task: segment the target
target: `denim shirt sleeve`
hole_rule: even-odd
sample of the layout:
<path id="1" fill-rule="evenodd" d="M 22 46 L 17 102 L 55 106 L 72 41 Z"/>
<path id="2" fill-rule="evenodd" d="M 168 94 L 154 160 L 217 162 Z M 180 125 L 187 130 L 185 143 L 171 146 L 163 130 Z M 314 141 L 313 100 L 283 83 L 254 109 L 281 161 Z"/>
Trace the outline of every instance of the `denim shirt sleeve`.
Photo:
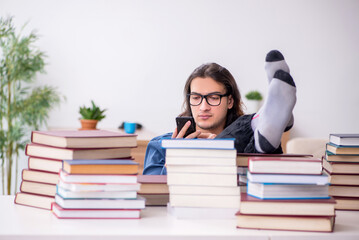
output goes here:
<path id="1" fill-rule="evenodd" d="M 161 140 L 164 138 L 170 138 L 172 134 L 173 133 L 169 133 L 153 138 L 148 144 L 144 161 L 144 166 L 143 175 L 167 175 L 167 172 L 165 166 L 165 149 L 161 147 Z"/>

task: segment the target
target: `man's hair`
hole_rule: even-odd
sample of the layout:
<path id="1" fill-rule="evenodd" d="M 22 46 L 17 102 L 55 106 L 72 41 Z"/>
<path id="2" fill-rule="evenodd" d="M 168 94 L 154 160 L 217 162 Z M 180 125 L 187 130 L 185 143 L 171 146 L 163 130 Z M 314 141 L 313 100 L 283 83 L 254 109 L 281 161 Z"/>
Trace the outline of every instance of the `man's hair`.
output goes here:
<path id="1" fill-rule="evenodd" d="M 242 107 L 243 105 L 238 87 L 234 78 L 230 72 L 225 68 L 215 63 L 208 63 L 202 65 L 195 69 L 192 73 L 188 78 L 184 88 L 184 95 L 185 99 L 183 105 L 184 112 L 179 115 L 182 116 L 192 116 L 191 108 L 189 102 L 187 95 L 191 93 L 191 86 L 192 80 L 198 77 L 203 78 L 209 77 L 219 83 L 224 84 L 227 94 L 232 96 L 234 103 L 232 108 L 228 110 L 226 119 L 226 123 L 225 128 L 229 125 L 234 121 L 240 116 L 244 115 Z"/>

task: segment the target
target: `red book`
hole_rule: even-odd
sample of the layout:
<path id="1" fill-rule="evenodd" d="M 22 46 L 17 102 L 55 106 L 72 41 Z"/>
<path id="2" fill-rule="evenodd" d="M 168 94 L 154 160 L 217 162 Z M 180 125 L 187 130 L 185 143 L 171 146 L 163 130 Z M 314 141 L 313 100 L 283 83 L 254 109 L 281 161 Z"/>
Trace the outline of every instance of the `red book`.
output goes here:
<path id="1" fill-rule="evenodd" d="M 56 131 L 33 131 L 31 137 L 31 141 L 35 143 L 57 147 L 68 148 L 107 148 L 130 147 L 137 147 L 137 135 L 133 134 L 123 134 L 119 132 L 103 130 L 80 130 L 68 131 L 58 130 Z"/>
<path id="2" fill-rule="evenodd" d="M 20 192 L 16 194 L 14 202 L 17 204 L 34 207 L 44 209 L 51 210 L 51 205 L 54 201 L 55 203 L 55 198 L 53 197 L 28 193 L 27 193 Z"/>
<path id="3" fill-rule="evenodd" d="M 248 158 L 251 157 L 290 157 L 288 158 L 297 157 L 313 157 L 313 155 L 305 154 L 273 154 L 255 153 L 237 153 L 237 166 L 247 167 L 248 165 Z"/>
<path id="4" fill-rule="evenodd" d="M 315 175 L 318 174 L 322 174 L 322 163 L 321 159 L 317 158 L 309 157 L 293 157 L 287 158 L 289 157 L 248 157 L 248 171 L 252 173 L 259 173 L 282 174 L 311 174 Z"/>
<path id="5" fill-rule="evenodd" d="M 62 167 L 63 161 L 58 159 L 41 158 L 37 157 L 29 157 L 28 160 L 28 168 L 32 170 L 37 170 L 51 172 L 58 173 L 59 171 Z"/>
<path id="6" fill-rule="evenodd" d="M 85 149 L 77 148 L 78 149 L 72 148 L 65 148 L 53 147 L 44 145 L 36 144 L 27 144 L 25 152 L 26 155 L 35 157 L 57 159 L 62 160 L 85 159 L 104 159 L 127 158 L 131 158 L 131 148 L 127 147 L 113 148 L 94 148 L 90 149 L 90 148 Z"/>
<path id="7" fill-rule="evenodd" d="M 58 173 L 49 172 L 26 169 L 23 169 L 22 172 L 22 180 L 34 182 L 46 183 L 51 184 L 57 184 L 60 178 Z"/>
<path id="8" fill-rule="evenodd" d="M 239 210 L 242 214 L 255 215 L 300 215 L 323 216 L 335 216 L 335 206 L 336 202 L 333 198 L 327 199 L 290 199 L 282 200 L 272 199 L 264 200 L 260 199 L 250 196 L 245 193 L 241 193 L 241 202 Z"/>
<path id="9" fill-rule="evenodd" d="M 48 196 L 53 197 L 56 195 L 56 184 L 43 183 L 39 182 L 23 181 L 22 182 L 20 186 L 20 191 L 22 192 L 36 194 Z"/>
<path id="10" fill-rule="evenodd" d="M 52 211 L 57 218 L 62 219 L 139 219 L 140 217 L 140 209 L 65 209 L 61 207 L 58 204 L 54 203 L 52 205 Z"/>
<path id="11" fill-rule="evenodd" d="M 359 163 L 338 162 L 330 162 L 325 159 L 323 159 L 323 166 L 326 171 L 331 174 L 359 174 Z"/>

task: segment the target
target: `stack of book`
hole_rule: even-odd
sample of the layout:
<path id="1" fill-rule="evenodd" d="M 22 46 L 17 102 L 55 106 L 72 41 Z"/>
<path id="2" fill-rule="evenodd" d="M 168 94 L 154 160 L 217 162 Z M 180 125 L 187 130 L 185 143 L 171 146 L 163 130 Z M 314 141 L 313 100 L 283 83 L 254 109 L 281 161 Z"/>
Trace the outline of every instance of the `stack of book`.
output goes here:
<path id="1" fill-rule="evenodd" d="M 138 190 L 138 195 L 146 199 L 146 206 L 166 206 L 169 201 L 169 192 L 167 182 L 167 176 L 165 175 L 138 175 L 138 181 L 141 185 L 139 192 Z"/>
<path id="2" fill-rule="evenodd" d="M 166 148 L 167 183 L 169 187 L 170 201 L 168 208 L 170 213 L 172 213 L 178 218 L 234 218 L 240 202 L 240 189 L 238 186 L 236 156 L 236 151 L 234 148 L 234 139 L 164 139 L 162 142 L 162 147 Z"/>
<path id="3" fill-rule="evenodd" d="M 359 134 L 330 134 L 329 141 L 326 146 L 326 152 L 323 158 L 323 166 L 325 170 L 330 176 L 329 194 L 335 198 L 337 202 L 336 209 L 339 210 L 359 210 Z"/>
<path id="4" fill-rule="evenodd" d="M 21 192 L 17 193 L 15 199 L 15 203 L 30 206 L 47 209 L 51 209 L 51 204 L 55 201 L 56 185 L 59 181 L 59 172 L 63 164 L 63 160 L 86 159 L 110 159 L 131 158 L 131 149 L 137 145 L 136 135 L 126 135 L 116 132 L 101 130 L 93 131 L 33 131 L 31 138 L 32 143 L 27 145 L 25 152 L 29 157 L 28 164 L 28 169 L 23 170 L 22 175 Z"/>
<path id="5" fill-rule="evenodd" d="M 328 192 L 328 175 L 322 172 L 322 164 L 320 159 L 308 157 L 249 157 L 248 162 L 248 171 L 247 176 L 248 180 L 247 193 L 242 195 L 240 207 L 237 216 L 237 228 L 265 229 L 286 230 L 311 231 L 330 232 L 333 230 L 335 215 L 335 200 L 329 197 Z"/>

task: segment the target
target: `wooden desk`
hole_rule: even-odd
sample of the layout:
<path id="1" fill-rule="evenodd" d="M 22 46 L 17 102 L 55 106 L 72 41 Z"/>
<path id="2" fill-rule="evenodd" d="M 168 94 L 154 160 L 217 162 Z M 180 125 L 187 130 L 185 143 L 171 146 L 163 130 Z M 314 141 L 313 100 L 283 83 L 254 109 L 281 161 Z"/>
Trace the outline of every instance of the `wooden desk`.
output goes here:
<path id="1" fill-rule="evenodd" d="M 179 220 L 168 214 L 166 207 L 148 207 L 141 212 L 142 219 L 136 220 L 123 220 L 119 219 L 113 220 L 88 219 L 84 220 L 76 219 L 57 219 L 50 211 L 13 204 L 14 196 L 0 196 L 0 239 L 25 240 L 43 240 L 90 239 L 126 239 L 143 240 L 148 239 L 155 240 L 176 239 L 174 240 L 191 239 L 222 239 L 230 240 L 239 239 L 263 240 L 276 239 L 290 239 L 298 240 L 302 239 L 329 240 L 333 239 L 348 240 L 355 240 L 359 239 L 359 212 L 349 211 L 338 211 L 335 228 L 333 233 L 294 232 L 288 231 L 274 231 L 256 230 L 236 229 L 236 219 L 220 220 Z"/>

